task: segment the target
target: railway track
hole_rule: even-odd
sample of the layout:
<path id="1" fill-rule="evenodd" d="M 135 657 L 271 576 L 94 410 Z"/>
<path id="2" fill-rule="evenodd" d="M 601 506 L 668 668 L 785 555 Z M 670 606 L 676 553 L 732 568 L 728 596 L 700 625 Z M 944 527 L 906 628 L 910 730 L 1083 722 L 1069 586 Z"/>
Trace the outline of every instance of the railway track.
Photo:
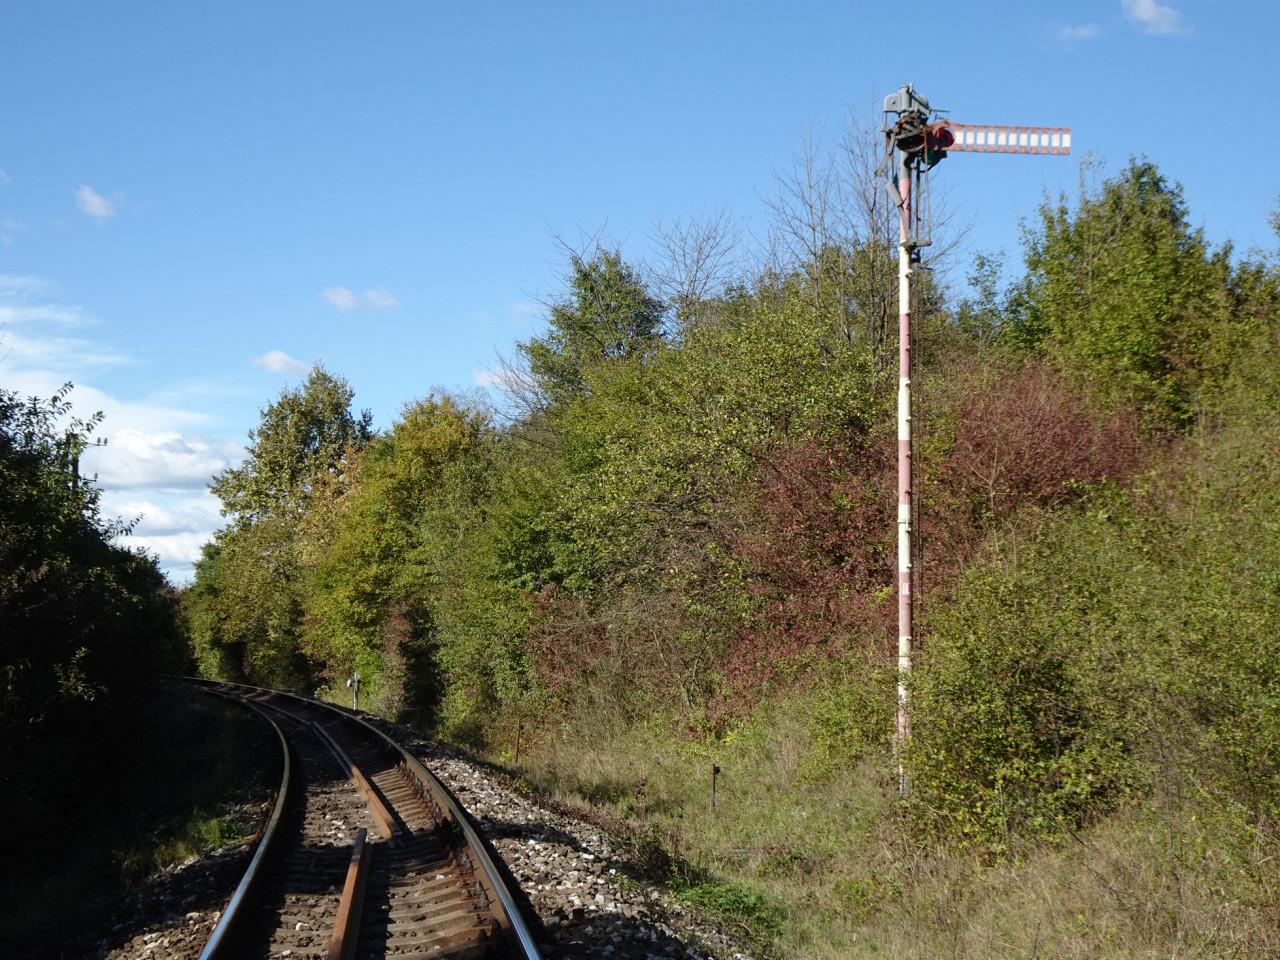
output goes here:
<path id="1" fill-rule="evenodd" d="M 244 703 L 267 715 L 281 733 L 289 757 L 274 814 L 245 876 L 201 954 L 201 960 L 249 957 L 331 960 L 355 958 L 538 958 L 539 952 L 501 876 L 455 800 L 420 762 L 366 722 L 334 707 L 287 694 L 230 684 L 189 680 L 207 692 Z"/>

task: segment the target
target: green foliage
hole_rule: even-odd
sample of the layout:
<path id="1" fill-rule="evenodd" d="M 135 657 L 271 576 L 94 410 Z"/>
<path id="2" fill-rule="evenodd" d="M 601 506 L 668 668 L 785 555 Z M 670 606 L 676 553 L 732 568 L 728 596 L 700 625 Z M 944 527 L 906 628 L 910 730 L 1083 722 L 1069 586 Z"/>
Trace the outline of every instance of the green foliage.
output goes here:
<path id="1" fill-rule="evenodd" d="M 190 639 L 203 675 L 286 689 L 307 689 L 310 671 L 297 642 L 302 600 L 297 559 L 292 549 L 295 527 L 275 518 L 265 518 L 247 527 L 220 530 L 214 543 L 206 545 L 195 567 L 195 580 L 183 598 Z"/>
<path id="2" fill-rule="evenodd" d="M 1163 783 L 1242 803 L 1252 817 L 1274 821 L 1278 814 L 1280 705 L 1275 696 L 1280 673 L 1268 650 L 1267 628 L 1280 613 L 1280 598 L 1269 579 L 1280 564 L 1274 517 L 1280 512 L 1280 491 L 1269 469 L 1280 443 L 1272 425 L 1253 422 L 1216 436 L 1212 453 L 1160 476 L 1131 495 L 1097 500 L 1088 512 L 1050 522 L 1012 559 L 975 567 L 966 578 L 958 601 L 931 616 L 932 642 L 913 682 L 914 719 L 910 761 L 916 818 L 930 830 L 1002 851 L 1015 840 L 1073 830 Z"/>
<path id="3" fill-rule="evenodd" d="M 723 919 L 746 926 L 751 931 L 768 935 L 777 933 L 781 930 L 785 915 L 785 909 L 761 891 L 741 882 L 711 881 L 675 889 L 677 896 L 683 901 L 703 908 Z"/>
<path id="4" fill-rule="evenodd" d="M 407 406 L 389 433 L 372 444 L 361 461 L 358 485 L 341 506 L 329 545 L 315 567 L 310 584 L 305 645 L 338 676 L 358 667 L 364 677 L 382 683 L 383 708 L 394 713 L 398 706 L 430 704 L 440 695 L 441 680 L 431 659 L 442 647 L 440 621 L 447 616 L 470 569 L 469 561 L 493 484 L 494 432 L 485 414 L 458 404 L 451 397 L 431 397 Z"/>
<path id="5" fill-rule="evenodd" d="M 665 306 L 651 294 L 633 270 L 622 260 L 619 252 L 598 248 L 588 261 L 575 254 L 571 258 L 572 274 L 566 296 L 550 307 L 547 333 L 517 345 L 545 402 L 555 406 L 571 399 L 587 388 L 587 369 L 601 362 L 639 357 L 652 350 L 659 341 Z"/>
<path id="6" fill-rule="evenodd" d="M 213 479 L 210 489 L 222 502 L 222 513 L 243 526 L 264 518 L 295 519 L 306 514 L 310 495 L 327 475 L 340 473 L 347 449 L 362 447 L 370 439 L 372 414 L 365 410 L 358 419 L 349 412 L 353 393 L 346 380 L 328 373 L 321 365 L 312 369 L 305 382 L 296 388 L 284 390 L 279 399 L 262 412 L 261 426 L 249 433 L 248 457 L 241 466 L 228 469 Z"/>
<path id="7" fill-rule="evenodd" d="M 1045 597 L 1046 580 L 1027 574 L 1012 578 L 1007 570 L 995 569 L 985 577 L 976 573 L 966 579 L 960 603 L 935 625 L 935 637 L 912 685 L 913 734 L 908 761 L 914 798 L 927 820 L 945 834 L 1006 850 L 1012 836 L 1068 830 L 1123 797 L 1136 777 L 1125 751 L 1125 731 L 1108 724 L 1097 712 L 1106 706 L 1089 699 L 1074 643 L 1079 633 L 1063 635 L 1081 611 L 1063 604 L 1060 591 L 1088 589 L 1079 580 L 1053 584 L 1050 600 Z"/>
<path id="8" fill-rule="evenodd" d="M 846 335 L 837 318 L 824 323 L 812 317 L 798 290 L 763 302 L 745 296 L 720 322 L 705 320 L 686 331 L 681 343 L 661 346 L 647 356 L 590 367 L 585 374 L 589 389 L 563 408 L 558 420 L 563 462 L 560 491 L 547 505 L 570 535 L 554 541 L 553 562 L 537 574 L 541 582 L 568 591 L 552 600 L 538 629 L 539 657 L 553 686 L 600 684 L 597 697 L 627 700 L 627 690 L 672 690 L 687 710 L 703 710 L 713 697 L 726 646 L 747 624 L 751 609 L 748 583 L 732 542 L 746 496 L 743 484 L 766 464 L 771 446 L 793 437 L 850 438 L 871 423 L 871 365 L 867 345 Z"/>
<path id="9" fill-rule="evenodd" d="M 1005 312 L 1009 295 L 1007 290 L 1002 289 L 1002 281 L 1005 268 L 1004 254 L 977 253 L 974 258 L 967 280 L 973 293 L 959 302 L 956 310 L 955 325 L 967 339 L 980 344 L 996 343 L 1000 340 L 1006 320 Z"/>
<path id="10" fill-rule="evenodd" d="M 1227 292 L 1230 271 L 1226 250 L 1211 254 L 1201 231 L 1190 227 L 1180 187 L 1168 183 L 1151 162 L 1133 160 L 1121 174 L 1093 188 L 1083 182 L 1074 207 L 1069 207 L 1065 196 L 1040 208 L 1038 223 L 1024 231 L 1027 278 L 1012 300 L 1013 318 L 1006 336 L 1020 345 L 1046 349 L 1065 369 L 1087 381 L 1107 402 L 1138 401 L 1148 412 L 1156 427 L 1186 420 L 1202 374 L 1211 337 L 1229 320 Z M 1084 173 L 1094 170 L 1086 161 Z"/>
<path id="11" fill-rule="evenodd" d="M 300 387 L 284 390 L 278 400 L 263 410 L 261 426 L 250 432 L 249 456 L 242 465 L 222 472 L 210 485 L 232 523 L 221 531 L 196 566 L 195 581 L 185 600 L 193 645 L 205 675 L 241 679 L 287 689 L 310 689 L 312 671 L 300 645 L 301 621 L 306 604 L 306 575 L 331 533 L 331 518 L 351 486 L 350 466 L 370 437 L 370 413 L 355 418 L 349 410 L 353 392 L 346 381 L 317 366 Z"/>
<path id="12" fill-rule="evenodd" d="M 896 671 L 889 664 L 851 655 L 825 666 L 814 679 L 812 686 L 795 695 L 805 706 L 811 745 L 800 769 L 809 783 L 820 784 L 842 775 L 847 771 L 851 758 L 883 755 L 893 733 L 893 719 L 896 706 Z"/>
<path id="13" fill-rule="evenodd" d="M 78 459 L 101 416 L 81 419 L 72 416 L 68 385 L 47 401 L 34 398 L 23 402 L 7 391 L 0 391 L 0 764 L 6 772 L 6 787 L 0 795 L 0 815 L 44 837 L 76 817 L 84 782 L 108 782 L 129 748 L 130 735 L 145 704 L 154 697 L 162 675 L 185 669 L 172 596 L 153 558 L 115 543 L 129 526 L 100 516 L 97 490 L 79 474 Z"/>
<path id="14" fill-rule="evenodd" d="M 127 705 L 124 689 L 147 689 L 159 672 L 179 667 L 172 604 L 161 592 L 167 587 L 152 558 L 112 543 L 127 531 L 127 525 L 101 518 L 97 490 L 78 473 L 78 459 L 101 415 L 85 420 L 72 417 L 68 385 L 51 399 L 23 401 L 0 390 L 0 639 L 0 757 L 49 737 L 65 734 Z"/>

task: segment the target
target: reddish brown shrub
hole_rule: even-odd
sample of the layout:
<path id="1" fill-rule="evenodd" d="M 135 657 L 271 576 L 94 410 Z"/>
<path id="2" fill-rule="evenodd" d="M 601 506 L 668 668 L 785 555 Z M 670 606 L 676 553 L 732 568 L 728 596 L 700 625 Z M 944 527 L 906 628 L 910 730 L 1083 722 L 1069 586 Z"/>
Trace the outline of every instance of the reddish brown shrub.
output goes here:
<path id="1" fill-rule="evenodd" d="M 894 584 L 896 565 L 896 453 L 892 439 L 884 435 L 837 445 L 814 440 L 781 443 L 770 451 L 746 497 L 745 516 L 731 539 L 732 550 L 748 564 L 761 603 L 756 623 L 733 640 L 722 668 L 728 683 L 722 705 L 732 713 L 775 684 L 802 680 L 818 660 L 857 649 L 889 659 L 896 649 Z M 1143 462 L 1139 416 L 1132 410 L 1099 411 L 1051 369 L 1039 363 L 983 364 L 969 356 L 929 375 L 946 379 L 945 389 L 931 391 L 934 409 L 925 408 L 917 423 L 929 425 L 916 444 L 916 570 L 925 590 L 917 595 L 944 602 L 952 578 L 993 528 L 1017 530 L 1028 509 L 1052 508 L 1076 500 L 1101 481 L 1126 482 Z"/>
<path id="2" fill-rule="evenodd" d="M 730 538 L 730 548 L 747 565 L 759 603 L 754 623 L 734 638 L 722 667 L 727 684 L 718 709 L 732 713 L 744 710 L 757 695 L 771 688 L 803 681 L 822 660 L 858 649 L 877 649 L 892 633 L 894 602 L 886 588 L 893 583 L 896 501 L 893 450 L 886 440 L 855 438 L 842 445 L 813 439 L 779 443 L 766 456 L 746 497 L 746 516 Z"/>
<path id="3" fill-rule="evenodd" d="M 1101 410 L 1068 384 L 1065 378 L 1041 363 L 1029 362 L 1020 366 L 970 371 L 967 388 L 951 418 L 952 439 L 941 469 L 943 482 L 951 498 L 967 507 L 978 524 L 1006 516 L 1028 505 L 1048 507 L 1076 499 L 1090 486 L 1105 480 L 1123 482 L 1133 475 L 1140 462 L 1141 437 L 1138 413 L 1131 409 Z"/>

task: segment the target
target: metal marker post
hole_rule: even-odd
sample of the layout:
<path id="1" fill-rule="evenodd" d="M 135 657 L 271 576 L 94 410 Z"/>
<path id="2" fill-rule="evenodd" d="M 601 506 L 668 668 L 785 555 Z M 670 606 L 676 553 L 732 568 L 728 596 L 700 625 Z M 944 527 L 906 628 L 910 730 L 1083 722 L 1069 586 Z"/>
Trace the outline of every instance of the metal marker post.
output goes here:
<path id="1" fill-rule="evenodd" d="M 347 680 L 346 685 L 353 691 L 352 709 L 358 709 L 358 704 L 359 688 L 361 679 L 359 672 L 354 672 L 352 678 Z"/>

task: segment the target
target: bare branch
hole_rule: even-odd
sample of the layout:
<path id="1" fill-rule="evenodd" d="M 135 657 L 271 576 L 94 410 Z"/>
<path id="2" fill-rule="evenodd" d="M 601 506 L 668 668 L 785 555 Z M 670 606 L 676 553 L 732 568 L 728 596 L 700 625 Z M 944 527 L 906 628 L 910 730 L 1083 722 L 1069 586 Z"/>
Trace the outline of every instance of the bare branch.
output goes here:
<path id="1" fill-rule="evenodd" d="M 659 217 L 648 236 L 657 249 L 656 258 L 645 266 L 661 298 L 674 309 L 676 330 L 683 329 L 701 318 L 708 302 L 717 294 L 741 278 L 745 260 L 742 248 L 742 227 L 725 206 L 701 218 L 678 218 L 668 225 Z"/>

